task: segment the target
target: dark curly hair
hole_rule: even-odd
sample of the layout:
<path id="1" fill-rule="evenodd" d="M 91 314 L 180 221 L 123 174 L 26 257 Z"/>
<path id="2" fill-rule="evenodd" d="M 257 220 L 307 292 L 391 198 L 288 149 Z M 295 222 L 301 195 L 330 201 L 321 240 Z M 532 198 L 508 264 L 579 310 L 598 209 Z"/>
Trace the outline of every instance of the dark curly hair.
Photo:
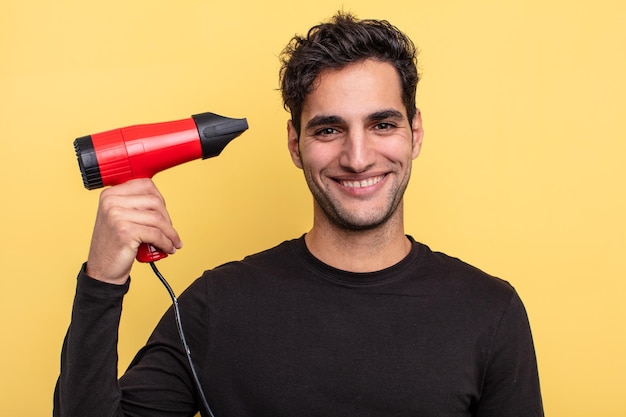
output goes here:
<path id="1" fill-rule="evenodd" d="M 419 76 L 417 70 L 417 51 L 415 45 L 405 34 L 385 20 L 360 20 L 350 13 L 339 12 L 328 22 L 319 24 L 311 28 L 305 37 L 297 35 L 293 37 L 280 55 L 280 88 L 285 109 L 289 111 L 296 131 L 300 133 L 300 119 L 305 98 L 314 89 L 313 82 L 324 69 L 340 69 L 352 63 L 370 59 L 391 63 L 397 69 L 401 82 L 403 99 L 409 121 L 413 120 L 416 110 L 415 96 Z"/>

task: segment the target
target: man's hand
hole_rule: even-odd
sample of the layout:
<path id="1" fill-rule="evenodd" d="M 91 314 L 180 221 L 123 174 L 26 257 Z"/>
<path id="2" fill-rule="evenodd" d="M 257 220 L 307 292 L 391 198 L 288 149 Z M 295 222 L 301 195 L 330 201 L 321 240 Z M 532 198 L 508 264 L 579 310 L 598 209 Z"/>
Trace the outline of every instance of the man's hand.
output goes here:
<path id="1" fill-rule="evenodd" d="M 97 280 L 117 284 L 124 284 L 128 277 L 140 243 L 148 243 L 170 254 L 181 248 L 182 243 L 177 232 L 173 227 L 163 198 L 151 179 L 136 179 L 105 189 L 101 194 L 86 269 L 86 274 Z"/>

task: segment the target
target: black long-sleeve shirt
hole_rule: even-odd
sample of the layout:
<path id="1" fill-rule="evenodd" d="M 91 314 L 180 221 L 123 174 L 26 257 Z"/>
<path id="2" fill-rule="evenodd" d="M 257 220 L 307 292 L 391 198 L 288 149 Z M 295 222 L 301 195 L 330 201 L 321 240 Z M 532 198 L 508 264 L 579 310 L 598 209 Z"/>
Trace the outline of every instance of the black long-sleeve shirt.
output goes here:
<path id="1" fill-rule="evenodd" d="M 543 416 L 535 354 L 526 312 L 518 295 L 508 283 L 414 241 L 411 253 L 397 265 L 375 273 L 353 273 L 334 269 L 311 256 L 302 238 L 204 273 L 178 298 L 187 341 L 205 394 L 216 417 L 345 416 L 373 416 L 520 417 Z M 117 335 L 123 297 L 128 288 L 95 281 L 80 272 L 71 323 L 63 346 L 61 372 L 55 393 L 54 416 L 194 416 L 200 404 L 170 308 L 119 382 L 117 378 Z"/>

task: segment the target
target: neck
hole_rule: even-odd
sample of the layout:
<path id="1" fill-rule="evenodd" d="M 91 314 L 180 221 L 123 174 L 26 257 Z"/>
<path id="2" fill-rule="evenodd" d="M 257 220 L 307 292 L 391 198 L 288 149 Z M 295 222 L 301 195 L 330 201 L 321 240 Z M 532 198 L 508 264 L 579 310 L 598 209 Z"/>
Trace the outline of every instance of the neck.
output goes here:
<path id="1" fill-rule="evenodd" d="M 312 254 L 323 262 L 338 269 L 353 272 L 372 272 L 382 270 L 399 262 L 410 252 L 411 244 L 404 232 L 401 209 L 384 224 L 376 228 L 368 230 L 349 230 L 333 224 L 327 221 L 316 218 L 313 227 L 305 237 L 306 244 Z"/>

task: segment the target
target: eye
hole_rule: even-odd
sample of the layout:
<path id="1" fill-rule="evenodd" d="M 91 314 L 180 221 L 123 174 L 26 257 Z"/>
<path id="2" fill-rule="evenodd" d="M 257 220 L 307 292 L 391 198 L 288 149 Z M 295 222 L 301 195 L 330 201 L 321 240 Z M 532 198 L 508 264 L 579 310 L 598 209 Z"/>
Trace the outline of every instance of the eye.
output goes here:
<path id="1" fill-rule="evenodd" d="M 375 130 L 379 130 L 384 131 L 390 130 L 396 127 L 393 123 L 387 122 L 383 122 L 376 124 L 374 127 Z"/>
<path id="2" fill-rule="evenodd" d="M 314 135 L 318 137 L 329 137 L 339 132 L 334 128 L 330 127 L 326 127 L 315 131 Z"/>

